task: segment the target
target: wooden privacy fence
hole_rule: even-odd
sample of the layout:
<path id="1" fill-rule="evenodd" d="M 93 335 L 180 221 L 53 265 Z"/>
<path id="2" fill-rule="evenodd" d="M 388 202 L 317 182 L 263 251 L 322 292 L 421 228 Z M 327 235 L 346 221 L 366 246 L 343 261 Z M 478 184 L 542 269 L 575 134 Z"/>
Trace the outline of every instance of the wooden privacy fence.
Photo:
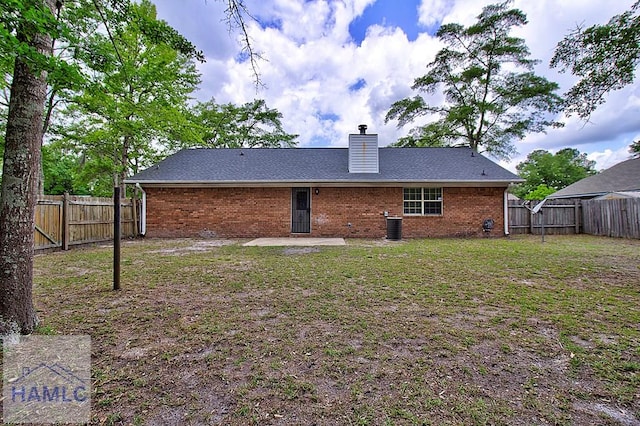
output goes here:
<path id="1" fill-rule="evenodd" d="M 36 206 L 35 229 L 35 249 L 61 248 L 67 250 L 69 246 L 83 244 L 107 241 L 113 239 L 114 208 L 113 199 L 97 197 L 63 195 L 65 196 L 41 196 Z M 121 199 L 121 231 L 123 237 L 134 237 L 137 233 L 137 214 L 136 203 L 131 199 Z"/>
<path id="2" fill-rule="evenodd" d="M 628 198 L 624 199 L 590 200 L 582 201 L 583 218 L 584 226 L 583 224 L 584 233 L 603 236 L 627 238 L 640 238 L 640 199 L 634 198 Z"/>
<path id="3" fill-rule="evenodd" d="M 510 200 L 508 205 L 509 211 L 509 226 L 511 234 L 541 234 L 543 225 L 545 234 L 554 234 L 558 235 L 575 234 L 582 232 L 582 212 L 581 205 L 579 200 L 547 200 L 539 213 L 534 215 L 528 208 L 522 205 L 523 201 Z M 533 202 L 530 208 L 534 206 L 538 202 Z"/>
<path id="4" fill-rule="evenodd" d="M 581 233 L 604 236 L 624 238 L 640 238 L 640 199 L 634 198 L 624 199 L 586 200 L 548 200 L 543 206 L 540 213 L 533 215 L 527 208 L 522 205 L 522 201 L 509 201 L 509 226 L 511 234 L 541 234 L 543 223 L 545 234 L 576 234 Z"/>

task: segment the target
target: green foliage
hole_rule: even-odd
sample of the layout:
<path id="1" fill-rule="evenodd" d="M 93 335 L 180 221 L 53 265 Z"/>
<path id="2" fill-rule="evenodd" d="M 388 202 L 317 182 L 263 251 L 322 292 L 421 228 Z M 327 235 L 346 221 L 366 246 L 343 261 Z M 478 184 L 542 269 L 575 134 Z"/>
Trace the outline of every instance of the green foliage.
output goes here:
<path id="1" fill-rule="evenodd" d="M 113 195 L 113 177 L 109 174 L 113 169 L 113 162 L 107 157 L 90 157 L 84 154 L 79 154 L 65 148 L 63 143 L 55 142 L 51 144 L 42 145 L 42 158 L 44 178 L 44 193 L 51 195 L 59 195 L 65 192 L 77 195 L 88 195 L 108 197 Z"/>
<path id="2" fill-rule="evenodd" d="M 82 155 L 84 159 L 83 172 L 78 175 L 91 190 L 101 193 L 112 187 L 114 175 L 120 184 L 126 176 L 157 161 L 164 147 L 175 139 L 191 141 L 195 139 L 194 129 L 185 117 L 187 101 L 200 80 L 192 59 L 193 51 L 177 42 L 176 33 L 170 30 L 164 37 L 160 32 L 167 26 L 157 21 L 155 6 L 146 0 L 128 7 L 126 16 L 117 9 L 104 11 L 113 30 L 108 34 L 100 30 L 88 36 L 83 49 L 79 49 L 73 54 L 89 70 L 84 88 L 74 96 L 64 112 L 64 124 L 56 128 L 56 132 L 64 147 Z M 188 50 L 186 55 L 175 48 Z"/>
<path id="3" fill-rule="evenodd" d="M 113 176 L 118 175 L 121 179 L 129 172 L 157 160 L 157 152 L 168 139 L 178 135 L 183 138 L 192 126 L 187 123 L 185 114 L 188 97 L 200 80 L 192 60 L 203 60 L 202 53 L 165 22 L 156 19 L 155 6 L 147 0 L 133 3 L 128 0 L 113 2 L 97 2 L 90 0 L 67 1 L 55 17 L 38 2 L 30 1 L 7 0 L 0 4 L 0 82 L 2 93 L 6 95 L 11 83 L 15 56 L 25 51 L 34 67 L 47 70 L 48 92 L 43 130 L 51 130 L 54 139 L 64 142 L 53 153 L 50 148 L 43 151 L 43 162 L 52 155 L 62 164 L 42 164 L 48 179 L 44 186 L 46 192 L 59 192 L 73 188 L 75 193 L 85 193 L 89 188 L 97 195 L 111 192 Z M 30 51 L 27 43 L 17 37 L 17 27 L 29 24 L 35 31 L 46 32 L 55 40 L 54 54 L 51 58 Z M 2 117 L 6 116 L 7 99 L 1 99 L 0 105 Z M 1 131 L 7 120 L 0 119 Z"/>
<path id="4" fill-rule="evenodd" d="M 629 147 L 629 151 L 632 155 L 632 158 L 640 158 L 640 140 L 636 140 L 638 141 L 634 141 Z"/>
<path id="5" fill-rule="evenodd" d="M 19 56 L 25 58 L 33 72 L 40 70 L 51 70 L 56 63 L 50 56 L 37 51 L 26 34 L 47 34 L 54 38 L 58 38 L 66 34 L 67 27 L 60 24 L 44 1 L 22 0 L 3 0 L 0 4 L 0 44 L 1 62 L 9 63 Z"/>
<path id="6" fill-rule="evenodd" d="M 71 194 L 82 195 L 86 195 L 91 193 L 88 187 L 81 182 L 78 177 L 78 171 L 81 167 L 81 158 L 71 153 L 66 153 L 59 147 L 54 144 L 52 145 L 43 145 L 42 150 L 42 164 L 44 176 L 44 190 L 45 194 L 54 195 L 60 195 L 66 192 Z"/>
<path id="7" fill-rule="evenodd" d="M 20 55 L 34 72 L 41 70 L 47 71 L 47 81 L 53 98 L 59 90 L 82 87 L 83 79 L 80 64 L 72 59 L 71 47 L 78 48 L 86 34 L 95 31 L 96 25 L 87 25 L 96 19 L 94 8 L 89 0 L 78 0 L 66 2 L 64 7 L 59 8 L 55 17 L 42 1 L 11 0 L 0 3 L 0 71 L 2 75 L 0 86 L 6 96 L 11 83 L 15 58 Z M 48 34 L 54 42 L 54 55 L 43 54 L 30 45 L 30 39 L 18 35 L 18 28 L 29 28 L 29 34 Z M 3 99 L 4 103 L 8 104 L 8 99 Z"/>
<path id="8" fill-rule="evenodd" d="M 520 198 L 540 200 L 552 193 L 588 176 L 595 174 L 595 162 L 587 159 L 587 155 L 572 148 L 565 148 L 554 154 L 544 150 L 535 150 L 528 155 L 526 160 L 516 166 L 518 173 L 526 182 L 518 185 L 512 192 Z"/>
<path id="9" fill-rule="evenodd" d="M 552 194 L 558 190 L 549 187 L 545 184 L 540 184 L 536 189 L 526 194 L 525 197 L 526 200 L 544 200 L 548 196 Z"/>
<path id="10" fill-rule="evenodd" d="M 75 187 L 85 188 L 88 193 L 94 196 L 98 196 L 105 197 L 112 196 L 114 184 L 112 175 L 110 175 L 113 169 L 113 163 L 108 157 L 95 157 L 82 155 L 78 170 L 77 170 L 74 182 Z"/>
<path id="11" fill-rule="evenodd" d="M 527 24 L 525 13 L 517 9 L 508 9 L 510 1 L 485 7 L 474 25 L 466 28 L 458 24 L 443 25 L 436 35 L 446 46 L 428 66 L 428 73 L 414 80 L 413 89 L 428 95 L 441 91 L 446 101 L 440 105 L 430 104 L 425 97 L 418 95 L 395 102 L 386 116 L 386 122 L 397 118 L 399 126 L 403 126 L 423 116 L 435 115 L 440 117 L 437 121 L 411 130 L 410 135 L 397 143 L 403 146 L 447 146 L 466 145 L 476 150 L 482 149 L 495 157 L 507 159 L 515 152 L 512 141 L 523 138 L 528 132 L 541 132 L 550 126 L 562 126 L 549 117 L 560 110 L 562 99 L 554 93 L 558 88 L 557 84 L 536 75 L 531 71 L 537 61 L 529 59 L 529 51 L 524 40 L 510 35 L 511 29 Z"/>
<path id="12" fill-rule="evenodd" d="M 551 67 L 558 67 L 562 73 L 568 71 L 581 78 L 566 95 L 566 111 L 568 115 L 575 113 L 581 118 L 588 119 L 593 111 L 601 104 L 605 102 L 605 95 L 611 91 L 620 89 L 634 82 L 635 71 L 640 60 L 640 1 L 636 1 L 628 11 L 613 17 L 605 25 L 595 25 L 585 29 L 579 26 L 559 42 L 550 63 Z"/>
<path id="13" fill-rule="evenodd" d="M 284 132 L 281 121 L 282 114 L 275 109 L 268 108 L 264 100 L 255 100 L 240 106 L 230 104 L 218 104 L 212 99 L 206 102 L 199 103 L 194 106 L 191 113 L 191 119 L 198 127 L 199 134 L 196 141 L 182 141 L 182 147 L 194 146 L 201 147 L 224 148 L 258 147 L 267 148 L 292 147 L 296 145 L 295 139 L 299 136 Z"/>

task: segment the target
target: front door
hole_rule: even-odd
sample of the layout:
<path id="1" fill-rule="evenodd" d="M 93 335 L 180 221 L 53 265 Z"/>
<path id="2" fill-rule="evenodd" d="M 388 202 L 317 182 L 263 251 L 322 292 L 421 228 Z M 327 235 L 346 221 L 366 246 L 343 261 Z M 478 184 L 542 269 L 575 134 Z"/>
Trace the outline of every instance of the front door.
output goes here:
<path id="1" fill-rule="evenodd" d="M 311 210 L 310 201 L 310 188 L 292 188 L 292 233 L 310 233 L 310 214 Z"/>

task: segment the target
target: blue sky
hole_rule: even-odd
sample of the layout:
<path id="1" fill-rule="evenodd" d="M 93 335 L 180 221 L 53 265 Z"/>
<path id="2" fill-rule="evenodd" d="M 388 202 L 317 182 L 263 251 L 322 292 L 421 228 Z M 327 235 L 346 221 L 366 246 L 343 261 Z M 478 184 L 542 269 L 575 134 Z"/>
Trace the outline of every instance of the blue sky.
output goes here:
<path id="1" fill-rule="evenodd" d="M 252 46 L 266 58 L 258 64 L 263 87 L 256 87 L 249 64 L 242 55 L 238 34 L 230 34 L 223 20 L 225 2 L 220 0 L 155 0 L 160 18 L 165 20 L 204 51 L 208 62 L 199 66 L 203 81 L 196 97 L 202 100 L 213 98 L 222 103 L 230 102 L 242 104 L 259 97 L 282 113 L 285 130 L 299 135 L 299 146 L 346 146 L 349 133 L 356 133 L 358 124 L 367 123 L 370 133 L 378 133 L 381 146 L 388 145 L 407 133 L 412 126 L 398 128 L 394 122 L 384 123 L 384 117 L 393 102 L 415 94 L 410 89 L 414 79 L 424 74 L 426 66 L 443 46 L 433 36 L 440 24 L 453 22 L 468 26 L 491 0 L 245 0 L 249 10 L 259 21 L 248 23 Z M 592 117 L 589 124 L 572 117 L 557 117 L 566 124 L 563 129 L 551 129 L 545 134 L 532 134 L 515 144 L 519 153 L 510 161 L 501 163 L 511 170 L 534 149 L 545 149 L 553 152 L 566 147 L 575 147 L 597 161 L 597 168 L 602 169 L 628 158 L 627 146 L 636 139 L 640 139 L 640 87 L 632 85 L 607 97 L 607 101 Z M 541 60 L 535 71 L 560 85 L 564 92 L 576 81 L 574 77 L 549 68 L 548 63 L 557 42 L 576 25 L 589 25 L 605 22 L 612 16 L 630 8 L 634 0 L 603 2 L 599 0 L 514 0 L 513 5 L 527 14 L 529 24 L 515 32 L 515 36 L 524 38 L 531 51 L 532 57 Z M 435 103 L 443 101 L 438 93 L 429 100 Z"/>
<path id="2" fill-rule="evenodd" d="M 418 9 L 421 2 L 417 0 L 379 0 L 374 3 L 367 6 L 362 14 L 354 19 L 349 26 L 349 32 L 356 44 L 360 45 L 365 38 L 367 30 L 370 26 L 375 24 L 387 27 L 400 27 L 406 35 L 409 41 L 415 41 L 421 31 L 425 31 L 427 28 L 420 28 L 418 20 Z"/>

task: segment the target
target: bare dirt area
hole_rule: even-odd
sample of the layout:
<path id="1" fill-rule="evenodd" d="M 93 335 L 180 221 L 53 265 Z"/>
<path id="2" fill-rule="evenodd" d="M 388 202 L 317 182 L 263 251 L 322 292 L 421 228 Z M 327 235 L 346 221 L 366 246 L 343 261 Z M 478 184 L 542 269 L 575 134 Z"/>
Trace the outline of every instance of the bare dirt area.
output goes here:
<path id="1" fill-rule="evenodd" d="M 205 240 L 149 240 L 124 244 L 121 291 L 111 291 L 111 249 L 101 247 L 37 256 L 35 300 L 42 322 L 39 334 L 88 334 L 92 336 L 93 424 L 181 425 L 185 424 L 264 425 L 414 425 L 640 425 L 640 241 L 580 237 L 550 237 L 544 245 L 534 238 L 503 240 L 429 240 L 384 244 L 374 241 L 349 241 L 348 246 L 303 248 L 245 247 L 231 241 Z"/>

